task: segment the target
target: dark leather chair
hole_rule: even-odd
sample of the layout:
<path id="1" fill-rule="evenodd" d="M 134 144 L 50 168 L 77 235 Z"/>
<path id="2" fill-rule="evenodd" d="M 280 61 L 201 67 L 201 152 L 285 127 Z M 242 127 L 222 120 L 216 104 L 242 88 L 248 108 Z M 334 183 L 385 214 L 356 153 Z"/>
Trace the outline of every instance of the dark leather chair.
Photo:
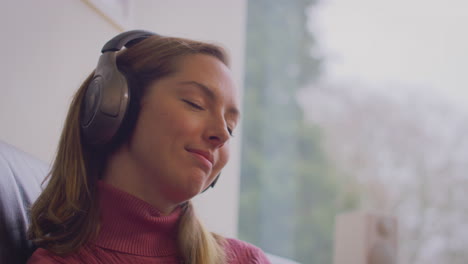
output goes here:
<path id="1" fill-rule="evenodd" d="M 48 164 L 10 145 L 0 141 L 0 264 L 8 264 L 25 263 L 35 249 L 32 243 L 27 240 L 26 233 L 29 222 L 28 209 L 33 201 L 37 198 L 41 191 L 41 184 L 48 172 L 49 168 Z"/>

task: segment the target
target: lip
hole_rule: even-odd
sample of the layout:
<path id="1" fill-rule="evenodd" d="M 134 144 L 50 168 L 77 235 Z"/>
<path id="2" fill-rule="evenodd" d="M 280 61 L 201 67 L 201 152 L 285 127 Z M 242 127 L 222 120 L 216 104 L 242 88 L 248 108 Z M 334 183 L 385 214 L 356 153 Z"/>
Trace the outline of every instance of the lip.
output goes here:
<path id="1" fill-rule="evenodd" d="M 208 151 L 201 150 L 197 149 L 187 149 L 187 151 L 195 154 L 199 157 L 202 158 L 210 163 L 210 166 L 212 166 L 214 162 L 214 159 L 212 154 Z"/>

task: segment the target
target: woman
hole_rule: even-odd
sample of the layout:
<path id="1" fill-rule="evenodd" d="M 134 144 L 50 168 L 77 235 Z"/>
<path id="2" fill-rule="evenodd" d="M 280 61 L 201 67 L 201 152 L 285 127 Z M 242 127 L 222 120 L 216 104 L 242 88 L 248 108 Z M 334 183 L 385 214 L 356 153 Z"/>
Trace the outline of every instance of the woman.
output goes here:
<path id="1" fill-rule="evenodd" d="M 142 31 L 130 31 L 118 35 L 105 45 L 96 70 L 85 80 L 72 101 L 46 188 L 32 207 L 29 235 L 39 248 L 27 263 L 213 263 L 269 263 L 262 251 L 246 242 L 225 238 L 207 231 L 195 216 L 190 199 L 213 185 L 229 158 L 229 140 L 238 122 L 239 115 L 236 91 L 228 66 L 228 60 L 223 50 L 215 45 L 185 39 L 165 37 Z M 119 52 L 124 44 L 127 48 Z"/>

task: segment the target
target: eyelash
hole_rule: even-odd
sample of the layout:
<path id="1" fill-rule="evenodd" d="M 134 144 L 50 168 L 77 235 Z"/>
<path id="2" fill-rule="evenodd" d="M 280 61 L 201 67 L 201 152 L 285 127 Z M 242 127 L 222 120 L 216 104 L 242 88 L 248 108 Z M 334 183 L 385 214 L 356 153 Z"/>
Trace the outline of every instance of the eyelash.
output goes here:
<path id="1" fill-rule="evenodd" d="M 183 101 L 192 107 L 198 110 L 205 110 L 204 108 L 197 104 L 191 101 L 187 100 L 181 100 Z M 234 138 L 233 130 L 231 128 L 227 127 L 228 132 L 232 138 L 233 136 Z"/>
<path id="2" fill-rule="evenodd" d="M 198 110 L 205 110 L 204 108 L 197 104 L 188 100 L 183 100 L 183 101 L 192 107 Z"/>

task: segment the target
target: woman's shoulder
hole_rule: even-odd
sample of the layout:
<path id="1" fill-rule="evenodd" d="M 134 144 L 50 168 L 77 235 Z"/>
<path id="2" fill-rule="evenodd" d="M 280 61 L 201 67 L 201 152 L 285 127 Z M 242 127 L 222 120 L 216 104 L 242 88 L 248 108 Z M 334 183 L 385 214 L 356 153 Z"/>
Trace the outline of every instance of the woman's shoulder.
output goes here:
<path id="1" fill-rule="evenodd" d="M 227 238 L 226 248 L 228 256 L 229 263 L 233 264 L 240 263 L 270 264 L 270 262 L 263 251 L 259 248 L 247 242 L 240 240 L 231 238 Z"/>

